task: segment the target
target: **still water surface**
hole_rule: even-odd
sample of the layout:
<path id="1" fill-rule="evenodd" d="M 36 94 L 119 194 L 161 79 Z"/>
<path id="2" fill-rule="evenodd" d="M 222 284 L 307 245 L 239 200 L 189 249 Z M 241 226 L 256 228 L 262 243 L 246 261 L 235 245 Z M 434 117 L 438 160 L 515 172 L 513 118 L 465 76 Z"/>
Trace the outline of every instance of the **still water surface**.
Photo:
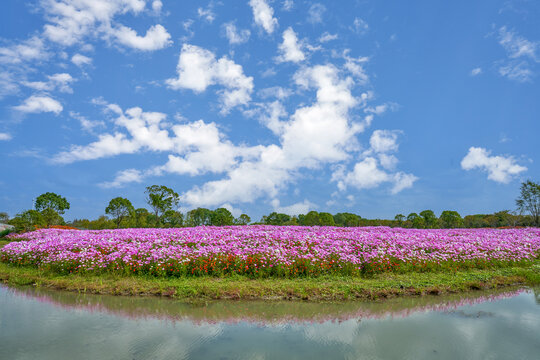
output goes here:
<path id="1" fill-rule="evenodd" d="M 460 295 L 394 299 L 378 302 L 330 303 L 320 304 L 296 302 L 215 302 L 199 304 L 186 304 L 167 299 L 102 296 L 22 288 L 10 288 L 0 285 L 0 359 L 246 359 L 540 359 L 540 288 L 535 289 L 469 293 Z"/>

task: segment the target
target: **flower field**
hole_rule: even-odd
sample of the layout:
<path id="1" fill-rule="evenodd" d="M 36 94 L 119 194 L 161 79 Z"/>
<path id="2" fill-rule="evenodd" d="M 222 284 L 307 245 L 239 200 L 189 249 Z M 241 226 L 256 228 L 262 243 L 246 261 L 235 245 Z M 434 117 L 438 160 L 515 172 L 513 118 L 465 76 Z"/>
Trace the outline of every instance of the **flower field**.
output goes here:
<path id="1" fill-rule="evenodd" d="M 346 228 L 332 227 L 256 226 L 230 226 L 163 229 L 129 229 L 89 231 L 58 229 L 44 229 L 12 236 L 13 241 L 0 250 L 0 261 L 23 266 L 31 266 L 60 273 L 96 273 L 111 272 L 123 274 L 147 274 L 157 276 L 224 276 L 239 274 L 254 277 L 288 277 L 317 276 L 329 274 L 360 276 L 383 272 L 434 271 L 456 271 L 460 269 L 483 268 L 529 264 L 540 256 L 540 228 L 510 229 L 439 229 L 425 230 L 379 227 Z"/>

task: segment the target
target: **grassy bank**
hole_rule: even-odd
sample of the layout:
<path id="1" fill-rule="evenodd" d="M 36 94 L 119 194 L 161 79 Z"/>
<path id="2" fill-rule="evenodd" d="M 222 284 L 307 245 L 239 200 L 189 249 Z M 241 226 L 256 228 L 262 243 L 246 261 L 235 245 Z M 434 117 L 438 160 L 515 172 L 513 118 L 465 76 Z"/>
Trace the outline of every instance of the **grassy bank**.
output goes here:
<path id="1" fill-rule="evenodd" d="M 516 267 L 450 272 L 414 272 L 402 274 L 388 273 L 378 274 L 368 278 L 331 276 L 312 278 L 274 279 L 254 279 L 238 276 L 220 278 L 208 277 L 162 278 L 139 276 L 120 276 L 111 274 L 97 275 L 60 275 L 49 272 L 44 272 L 34 268 L 13 266 L 5 263 L 0 263 L 0 281 L 12 285 L 28 285 L 88 293 L 103 294 L 151 296 L 165 296 L 190 301 L 217 299 L 261 299 L 266 300 L 289 299 L 298 299 L 314 301 L 327 301 L 361 299 L 377 299 L 398 296 L 451 293 L 476 289 L 487 289 L 513 285 L 540 285 L 540 260 L 537 260 L 531 267 Z"/>

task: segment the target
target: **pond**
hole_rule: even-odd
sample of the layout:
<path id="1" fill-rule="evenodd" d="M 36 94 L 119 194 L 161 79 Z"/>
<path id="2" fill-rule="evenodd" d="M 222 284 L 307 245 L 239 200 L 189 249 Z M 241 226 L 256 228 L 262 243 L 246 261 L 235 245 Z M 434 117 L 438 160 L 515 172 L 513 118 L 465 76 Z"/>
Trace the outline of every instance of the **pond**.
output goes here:
<path id="1" fill-rule="evenodd" d="M 30 288 L 14 288 L 0 285 L 0 359 L 270 359 L 538 359 L 540 352 L 540 288 L 474 292 L 457 295 L 398 298 L 381 301 L 334 303 L 227 301 L 191 304 L 162 298 L 125 297 L 90 295 Z"/>

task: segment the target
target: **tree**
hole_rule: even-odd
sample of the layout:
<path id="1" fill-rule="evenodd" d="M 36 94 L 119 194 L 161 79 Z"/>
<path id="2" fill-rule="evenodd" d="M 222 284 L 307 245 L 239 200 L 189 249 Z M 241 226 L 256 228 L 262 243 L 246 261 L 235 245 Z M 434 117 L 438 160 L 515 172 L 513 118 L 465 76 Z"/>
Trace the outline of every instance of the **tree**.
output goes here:
<path id="1" fill-rule="evenodd" d="M 212 211 L 208 209 L 204 208 L 198 208 L 192 210 L 187 213 L 187 216 L 186 220 L 187 226 L 195 227 L 196 226 L 207 225 L 211 225 L 211 221 Z"/>
<path id="2" fill-rule="evenodd" d="M 57 194 L 50 192 L 42 194 L 36 198 L 35 203 L 35 209 L 40 212 L 46 209 L 51 209 L 55 211 L 59 214 L 63 214 L 65 210 L 69 210 L 70 206 L 69 202 L 63 197 Z"/>
<path id="3" fill-rule="evenodd" d="M 532 216 L 535 226 L 540 226 L 540 184 L 535 183 L 529 180 L 521 184 L 520 191 L 520 196 L 516 199 L 516 203 L 517 207 L 520 212 L 528 212 Z"/>
<path id="4" fill-rule="evenodd" d="M 419 215 L 423 218 L 425 225 L 426 228 L 433 228 L 437 227 L 437 220 L 438 220 L 436 216 L 432 210 L 425 210 L 419 213 Z"/>
<path id="5" fill-rule="evenodd" d="M 354 227 L 359 226 L 361 218 L 361 217 L 355 214 L 349 213 L 338 213 L 334 215 L 334 222 L 336 226 L 349 227 Z"/>
<path id="6" fill-rule="evenodd" d="M 140 228 L 147 227 L 149 222 L 149 218 L 151 215 L 147 209 L 143 208 L 136 208 L 130 215 L 132 224 L 137 228 Z"/>
<path id="7" fill-rule="evenodd" d="M 411 226 L 414 228 L 423 228 L 425 227 L 425 223 L 423 218 L 416 213 L 410 213 L 407 217 L 407 221 L 410 222 Z"/>
<path id="8" fill-rule="evenodd" d="M 320 217 L 318 212 L 316 211 L 309 211 L 304 217 L 302 221 L 301 225 L 310 226 L 316 226 L 320 225 Z"/>
<path id="9" fill-rule="evenodd" d="M 323 226 L 334 226 L 335 224 L 334 218 L 333 217 L 330 213 L 326 212 L 320 212 L 319 215 L 320 225 Z"/>
<path id="10" fill-rule="evenodd" d="M 65 222 L 61 215 L 56 211 L 50 208 L 47 208 L 43 210 L 42 209 L 41 214 L 42 216 L 44 221 L 47 226 L 54 225 L 61 225 L 65 224 Z"/>
<path id="11" fill-rule="evenodd" d="M 264 224 L 269 225 L 283 225 L 287 222 L 291 220 L 291 218 L 289 215 L 282 213 L 272 212 L 267 216 L 263 216 L 262 221 Z"/>
<path id="12" fill-rule="evenodd" d="M 108 205 L 105 210 L 105 213 L 113 217 L 113 219 L 116 223 L 116 227 L 119 228 L 121 223 L 123 219 L 127 217 L 134 211 L 134 207 L 128 199 L 120 197 L 116 197 L 110 201 Z"/>
<path id="13" fill-rule="evenodd" d="M 443 228 L 455 228 L 462 227 L 463 225 L 463 220 L 458 212 L 454 211 L 449 211 L 447 210 L 442 212 L 439 219 Z"/>
<path id="14" fill-rule="evenodd" d="M 218 226 L 226 226 L 233 225 L 234 219 L 234 217 L 230 211 L 224 208 L 218 208 L 211 213 L 211 225 Z"/>
<path id="15" fill-rule="evenodd" d="M 237 225 L 247 225 L 251 222 L 251 218 L 246 214 L 241 214 L 239 217 L 234 220 L 234 224 Z"/>
<path id="16" fill-rule="evenodd" d="M 28 210 L 19 214 L 15 217 L 9 221 L 9 224 L 14 226 L 16 231 L 19 232 L 35 230 L 37 226 L 38 227 L 43 227 L 47 225 L 43 217 L 42 213 L 36 210 Z"/>
<path id="17" fill-rule="evenodd" d="M 162 222 L 165 227 L 173 228 L 182 227 L 184 218 L 182 213 L 178 211 L 174 210 L 168 210 L 163 214 L 162 218 Z"/>
<path id="18" fill-rule="evenodd" d="M 171 189 L 165 186 L 152 185 L 147 187 L 145 192 L 147 195 L 147 202 L 153 210 L 156 217 L 157 226 L 159 224 L 162 216 L 166 211 L 178 206 L 179 200 L 179 195 Z"/>
<path id="19" fill-rule="evenodd" d="M 397 221 L 399 226 L 402 226 L 405 219 L 405 216 L 402 214 L 397 214 L 394 219 L 396 221 Z"/>
<path id="20" fill-rule="evenodd" d="M 7 223 L 9 220 L 10 219 L 8 213 L 4 212 L 0 212 L 0 223 Z"/>

